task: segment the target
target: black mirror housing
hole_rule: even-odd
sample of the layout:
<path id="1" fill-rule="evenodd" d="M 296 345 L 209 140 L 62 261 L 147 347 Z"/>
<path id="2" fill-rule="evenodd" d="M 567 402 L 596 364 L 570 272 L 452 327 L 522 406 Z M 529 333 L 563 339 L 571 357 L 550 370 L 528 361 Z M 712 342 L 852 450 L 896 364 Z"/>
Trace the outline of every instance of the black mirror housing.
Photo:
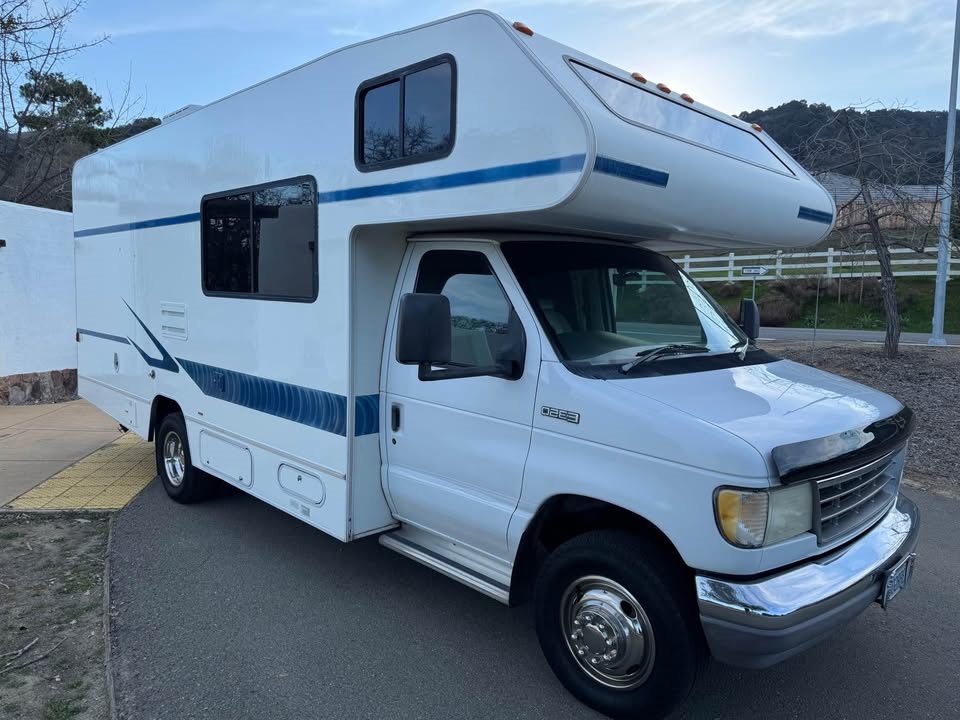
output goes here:
<path id="1" fill-rule="evenodd" d="M 756 340 L 759 336 L 760 330 L 760 315 L 757 303 L 752 299 L 745 298 L 741 300 L 740 309 L 740 320 L 739 325 L 743 330 L 751 342 Z"/>
<path id="2" fill-rule="evenodd" d="M 507 328 L 507 335 L 506 340 L 497 358 L 498 364 L 503 367 L 505 379 L 518 379 L 522 376 L 525 362 L 526 350 L 526 338 L 523 326 L 515 310 L 511 307 Z"/>
<path id="3" fill-rule="evenodd" d="M 449 362 L 451 357 L 451 312 L 448 298 L 439 294 L 409 293 L 403 295 L 400 300 L 398 318 L 396 355 L 398 363 L 407 364 L 444 364 Z"/>

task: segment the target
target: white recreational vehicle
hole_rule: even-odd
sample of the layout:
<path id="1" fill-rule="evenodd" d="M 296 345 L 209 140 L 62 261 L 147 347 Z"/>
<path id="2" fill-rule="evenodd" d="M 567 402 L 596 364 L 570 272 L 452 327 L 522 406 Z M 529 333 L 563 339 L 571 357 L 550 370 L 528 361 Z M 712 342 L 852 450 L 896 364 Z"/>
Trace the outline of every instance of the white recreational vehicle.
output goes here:
<path id="1" fill-rule="evenodd" d="M 876 600 L 885 606 L 909 579 L 918 525 L 917 508 L 898 493 L 913 416 L 900 402 L 872 389 L 768 354 L 755 346 L 756 307 L 746 302 L 739 327 L 659 249 L 815 244 L 831 230 L 835 209 L 829 195 L 762 130 L 485 12 L 471 12 L 340 50 L 200 109 L 190 108 L 149 131 L 79 161 L 74 174 L 80 391 L 83 396 L 156 445 L 157 470 L 170 497 L 184 503 L 202 498 L 219 478 L 345 542 L 379 533 L 382 544 L 505 603 L 535 602 L 536 628 L 546 658 L 562 682 L 583 702 L 614 717 L 662 715 L 691 689 L 705 656 L 752 668 L 774 664 L 832 633 Z"/>

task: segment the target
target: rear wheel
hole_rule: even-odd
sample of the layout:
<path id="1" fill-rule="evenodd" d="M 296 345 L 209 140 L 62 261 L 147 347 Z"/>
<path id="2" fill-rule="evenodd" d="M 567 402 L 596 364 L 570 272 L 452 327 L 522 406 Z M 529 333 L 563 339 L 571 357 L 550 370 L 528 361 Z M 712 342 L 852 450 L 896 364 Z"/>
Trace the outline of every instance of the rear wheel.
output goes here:
<path id="1" fill-rule="evenodd" d="M 557 548 L 545 562 L 535 588 L 536 628 L 543 652 L 556 675 L 572 694 L 589 706 L 614 718 L 660 718 L 666 714 L 690 692 L 706 657 L 702 636 L 681 569 L 658 545 L 626 532 L 602 531 L 580 535 Z"/>
<path id="2" fill-rule="evenodd" d="M 213 488 L 213 478 L 193 467 L 184 419 L 180 413 L 172 413 L 165 416 L 161 422 L 155 437 L 156 467 L 168 496 L 181 503 L 188 503 L 202 500 L 209 496 Z"/>

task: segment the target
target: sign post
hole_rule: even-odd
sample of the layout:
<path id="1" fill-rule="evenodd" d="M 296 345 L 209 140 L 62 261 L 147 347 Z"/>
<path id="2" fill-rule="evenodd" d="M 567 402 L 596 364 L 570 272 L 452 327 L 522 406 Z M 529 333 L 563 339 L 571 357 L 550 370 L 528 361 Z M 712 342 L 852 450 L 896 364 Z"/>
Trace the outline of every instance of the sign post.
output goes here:
<path id="1" fill-rule="evenodd" d="M 752 277 L 752 298 L 755 302 L 756 294 L 756 280 L 758 276 L 763 276 L 768 272 L 768 268 L 764 266 L 742 266 L 740 269 L 742 275 Z"/>

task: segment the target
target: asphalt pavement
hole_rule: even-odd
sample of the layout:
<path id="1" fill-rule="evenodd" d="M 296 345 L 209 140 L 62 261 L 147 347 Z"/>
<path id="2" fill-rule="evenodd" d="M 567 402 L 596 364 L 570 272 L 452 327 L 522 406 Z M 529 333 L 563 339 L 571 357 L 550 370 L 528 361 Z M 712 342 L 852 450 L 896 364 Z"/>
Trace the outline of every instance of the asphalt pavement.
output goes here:
<path id="1" fill-rule="evenodd" d="M 157 480 L 115 517 L 111 545 L 111 643 L 118 715 L 128 720 L 208 718 L 274 720 L 313 718 L 599 718 L 569 696 L 555 679 L 539 651 L 528 606 L 511 610 L 384 548 L 373 538 L 345 545 L 242 493 L 231 491 L 201 505 L 181 506 L 169 500 Z M 674 717 L 747 720 L 755 718 L 883 719 L 956 717 L 960 690 L 960 531 L 958 501 L 912 491 L 923 513 L 919 557 L 911 586 L 885 612 L 875 605 L 835 637 L 780 665 L 764 671 L 742 671 L 713 663 L 695 693 Z"/>
<path id="2" fill-rule="evenodd" d="M 830 329 L 817 329 L 815 334 L 813 328 L 762 327 L 759 340 L 804 341 L 814 340 L 825 342 L 855 342 L 884 343 L 885 331 Z M 930 337 L 930 333 L 914 333 L 902 332 L 900 342 L 904 344 L 927 345 Z M 946 343 L 951 346 L 960 346 L 960 335 L 945 335 Z"/>

